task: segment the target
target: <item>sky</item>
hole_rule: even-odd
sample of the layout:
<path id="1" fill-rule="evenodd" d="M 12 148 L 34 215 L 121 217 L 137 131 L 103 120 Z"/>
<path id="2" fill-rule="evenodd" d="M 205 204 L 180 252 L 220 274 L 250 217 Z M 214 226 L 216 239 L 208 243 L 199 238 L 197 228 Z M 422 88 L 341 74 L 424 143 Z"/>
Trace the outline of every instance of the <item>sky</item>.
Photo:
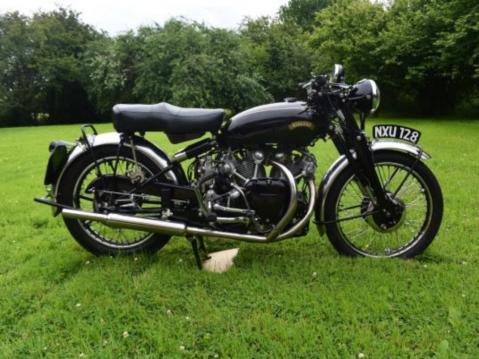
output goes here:
<path id="1" fill-rule="evenodd" d="M 206 25 L 234 29 L 239 26 L 243 18 L 247 16 L 254 17 L 265 15 L 275 15 L 281 6 L 287 3 L 287 0 L 174 0 L 170 1 L 162 0 L 132 0 L 128 1 L 118 0 L 0 0 L 0 13 L 16 10 L 26 15 L 30 15 L 38 10 L 48 11 L 60 6 L 66 7 L 81 13 L 81 19 L 85 22 L 94 26 L 98 29 L 106 30 L 112 35 L 136 28 L 141 25 L 162 24 L 171 17 L 183 17 L 200 22 L 204 22 Z"/>

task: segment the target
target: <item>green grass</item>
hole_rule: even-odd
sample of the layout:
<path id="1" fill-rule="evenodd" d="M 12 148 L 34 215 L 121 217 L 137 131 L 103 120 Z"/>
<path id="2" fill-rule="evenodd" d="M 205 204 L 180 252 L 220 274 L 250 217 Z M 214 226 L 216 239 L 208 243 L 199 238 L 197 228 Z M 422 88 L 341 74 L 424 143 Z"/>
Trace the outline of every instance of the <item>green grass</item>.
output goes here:
<path id="1" fill-rule="evenodd" d="M 33 203 L 32 197 L 43 194 L 42 180 L 48 155 L 47 146 L 51 139 L 73 139 L 79 136 L 79 126 L 60 126 L 0 129 L 0 358 L 45 357 L 79 357 L 102 358 L 140 357 L 236 357 L 353 358 L 362 353 L 368 358 L 415 357 L 464 357 L 477 358 L 479 354 L 479 160 L 479 122 L 425 119 L 393 121 L 423 130 L 421 143 L 434 157 L 427 163 L 437 175 L 442 186 L 445 200 L 444 221 L 439 235 L 423 256 L 413 260 L 379 260 L 342 258 L 332 249 L 326 237 L 320 237 L 314 227 L 307 237 L 270 245 L 241 244 L 235 267 L 223 275 L 198 272 L 189 245 L 183 238 L 175 238 L 158 255 L 114 258 L 97 258 L 80 248 L 65 229 L 60 218 L 51 217 L 49 208 Z M 337 156 L 331 145 L 318 142 L 315 149 L 319 162 L 318 178 Z M 170 152 L 180 146 L 170 146 L 162 135 L 153 135 L 155 142 Z M 109 130 L 111 126 L 101 125 L 101 131 Z"/>

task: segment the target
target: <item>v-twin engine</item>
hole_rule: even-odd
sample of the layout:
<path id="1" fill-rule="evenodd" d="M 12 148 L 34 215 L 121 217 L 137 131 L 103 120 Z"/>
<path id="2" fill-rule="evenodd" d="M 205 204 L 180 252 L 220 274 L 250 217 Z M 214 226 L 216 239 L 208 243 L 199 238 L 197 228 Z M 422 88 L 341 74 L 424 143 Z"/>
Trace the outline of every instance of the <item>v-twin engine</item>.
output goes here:
<path id="1" fill-rule="evenodd" d="M 310 216 L 311 202 L 315 201 L 314 176 L 316 168 L 315 158 L 308 152 L 293 151 L 288 153 L 278 151 L 238 150 L 209 154 L 200 158 L 191 165 L 189 175 L 196 184 L 198 198 L 201 203 L 200 211 L 211 227 L 216 229 L 254 234 L 264 234 L 271 238 L 289 229 L 294 229 L 294 235 L 303 235 L 307 229 L 307 223 Z"/>

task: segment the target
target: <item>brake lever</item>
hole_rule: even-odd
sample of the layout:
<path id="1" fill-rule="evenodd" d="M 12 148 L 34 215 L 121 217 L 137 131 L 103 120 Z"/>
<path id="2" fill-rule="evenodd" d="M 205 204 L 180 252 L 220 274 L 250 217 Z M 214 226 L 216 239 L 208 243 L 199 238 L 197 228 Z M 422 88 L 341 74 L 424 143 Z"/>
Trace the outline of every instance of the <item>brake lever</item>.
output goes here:
<path id="1" fill-rule="evenodd" d="M 353 88 L 353 87 L 354 86 L 343 83 L 329 83 L 331 87 L 336 87 L 340 89 L 345 90 Z"/>
<path id="2" fill-rule="evenodd" d="M 297 85 L 300 87 L 304 89 L 308 89 L 306 88 L 311 87 L 312 83 L 312 80 L 305 82 L 301 82 Z"/>

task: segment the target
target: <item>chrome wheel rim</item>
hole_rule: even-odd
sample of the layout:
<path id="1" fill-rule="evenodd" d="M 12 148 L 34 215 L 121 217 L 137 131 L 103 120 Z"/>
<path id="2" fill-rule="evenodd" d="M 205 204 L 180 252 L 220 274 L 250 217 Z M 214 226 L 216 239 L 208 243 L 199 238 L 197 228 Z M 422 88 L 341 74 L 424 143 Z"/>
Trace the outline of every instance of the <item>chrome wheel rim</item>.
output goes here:
<path id="1" fill-rule="evenodd" d="M 397 192 L 396 197 L 405 207 L 404 216 L 401 220 L 401 224 L 389 231 L 381 231 L 375 226 L 371 224 L 371 219 L 367 217 L 361 209 L 361 204 L 367 197 L 362 192 L 356 181 L 355 175 L 351 176 L 345 183 L 340 192 L 335 206 L 338 231 L 345 243 L 358 254 L 371 257 L 391 257 L 400 256 L 414 246 L 425 234 L 430 224 L 432 215 L 432 199 L 430 191 L 419 174 L 413 170 L 399 191 L 398 187 L 411 169 L 401 164 L 392 162 L 381 162 L 376 164 L 376 172 L 383 186 L 389 193 L 393 194 Z M 357 217 L 350 220 L 343 220 L 350 217 Z"/>
<path id="2" fill-rule="evenodd" d="M 114 174 L 114 164 L 118 162 L 116 170 L 116 175 L 126 175 L 130 169 L 135 165 L 132 159 L 121 156 L 117 158 L 116 156 L 102 158 L 86 167 L 79 176 L 74 188 L 74 193 L 73 204 L 75 208 L 90 211 L 95 211 L 95 202 L 92 194 L 85 191 L 89 184 L 98 178 L 98 168 L 102 175 Z M 79 220 L 80 225 L 94 240 L 103 245 L 115 249 L 126 249 L 136 247 L 149 240 L 155 234 L 123 228 L 114 228 L 99 222 Z M 139 162 L 138 165 L 147 176 L 152 176 L 151 171 Z"/>

